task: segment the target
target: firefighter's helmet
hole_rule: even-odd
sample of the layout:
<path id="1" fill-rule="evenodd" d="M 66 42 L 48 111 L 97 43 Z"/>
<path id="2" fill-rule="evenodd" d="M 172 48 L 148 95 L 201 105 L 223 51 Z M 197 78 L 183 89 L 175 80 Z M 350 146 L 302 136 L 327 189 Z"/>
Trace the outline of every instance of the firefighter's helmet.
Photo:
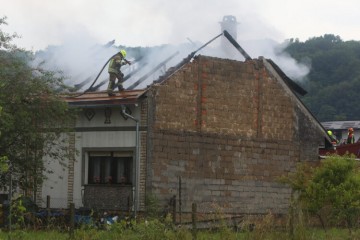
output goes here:
<path id="1" fill-rule="evenodd" d="M 127 54 L 125 50 L 123 49 L 121 50 L 120 51 L 120 52 L 124 58 L 125 58 Z"/>
<path id="2" fill-rule="evenodd" d="M 333 134 L 331 130 L 328 130 L 327 132 L 329 136 L 333 136 L 331 135 Z"/>

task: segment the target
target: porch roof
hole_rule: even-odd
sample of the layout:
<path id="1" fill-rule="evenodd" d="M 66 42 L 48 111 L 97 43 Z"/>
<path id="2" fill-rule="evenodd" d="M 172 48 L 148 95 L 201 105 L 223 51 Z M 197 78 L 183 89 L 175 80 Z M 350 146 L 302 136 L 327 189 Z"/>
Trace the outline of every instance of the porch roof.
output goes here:
<path id="1" fill-rule="evenodd" d="M 86 92 L 80 96 L 78 93 L 66 96 L 64 99 L 70 106 L 77 107 L 95 107 L 104 106 L 123 105 L 134 104 L 138 103 L 141 97 L 148 89 L 138 89 L 136 90 L 127 90 L 120 92 L 113 92 L 117 94 L 114 96 L 108 96 L 107 91 Z"/>

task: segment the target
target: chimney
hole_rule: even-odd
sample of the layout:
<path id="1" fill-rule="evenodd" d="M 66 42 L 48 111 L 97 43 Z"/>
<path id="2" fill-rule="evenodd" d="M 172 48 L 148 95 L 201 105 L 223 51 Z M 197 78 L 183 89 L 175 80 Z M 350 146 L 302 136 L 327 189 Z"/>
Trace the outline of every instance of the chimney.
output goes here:
<path id="1" fill-rule="evenodd" d="M 224 15 L 222 22 L 220 22 L 221 28 L 221 32 L 224 32 L 222 31 L 227 30 L 230 35 L 236 40 L 237 40 L 237 27 L 238 23 L 235 16 L 230 15 L 226 15 L 225 17 Z M 233 55 L 235 55 L 233 47 L 229 41 L 224 37 L 222 37 L 221 40 L 221 48 L 225 51 L 226 55 L 233 57 Z"/>

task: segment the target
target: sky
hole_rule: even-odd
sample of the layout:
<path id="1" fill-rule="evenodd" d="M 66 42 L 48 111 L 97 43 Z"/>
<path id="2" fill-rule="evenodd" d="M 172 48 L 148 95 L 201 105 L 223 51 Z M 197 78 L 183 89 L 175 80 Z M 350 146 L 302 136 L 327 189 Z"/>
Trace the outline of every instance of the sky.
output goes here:
<path id="1" fill-rule="evenodd" d="M 360 41 L 360 18 L 358 14 L 360 7 L 360 1 L 354 0 L 249 0 L 125 0 L 0 0 L 0 17 L 6 17 L 7 26 L 0 26 L 3 31 L 10 34 L 15 32 L 22 37 L 12 41 L 19 47 L 36 52 L 40 50 L 46 50 L 39 62 L 46 61 L 51 71 L 55 68 L 66 73 L 74 84 L 88 77 L 87 75 L 96 76 L 104 63 L 114 52 L 93 47 L 97 45 L 103 45 L 115 39 L 115 46 L 140 47 L 159 46 L 165 44 L 180 45 L 196 43 L 200 46 L 221 33 L 220 23 L 224 16 L 230 15 L 236 17 L 237 23 L 237 40 L 240 44 L 253 58 L 261 56 L 273 59 L 290 77 L 301 80 L 305 78 L 311 66 L 298 62 L 286 55 L 278 55 L 274 47 L 291 38 L 297 38 L 301 41 L 327 34 L 334 34 L 340 36 L 344 41 L 351 40 Z M 175 52 L 168 49 L 168 51 L 152 56 L 150 68 Z M 210 55 L 216 51 L 206 51 L 221 44 L 218 39 L 201 52 Z M 193 50 L 186 48 L 171 64 L 175 64 Z M 62 46 L 55 49 L 48 46 Z"/>
<path id="2" fill-rule="evenodd" d="M 245 40 L 264 38 L 270 38 L 279 42 L 291 38 L 298 38 L 302 41 L 329 33 L 338 35 L 344 40 L 360 40 L 360 18 L 358 12 L 360 8 L 360 1 L 354 0 L 300 0 L 180 0 L 63 0 L 0 0 L 0 16 L 7 16 L 8 27 L 4 28 L 9 34 L 15 32 L 23 37 L 15 42 L 20 46 L 30 50 L 36 50 L 43 49 L 50 45 L 62 44 L 70 39 L 85 36 L 99 43 L 105 43 L 114 39 L 118 45 L 135 46 L 151 46 L 171 43 L 175 44 L 187 41 L 187 38 L 205 42 L 219 33 L 219 23 L 225 15 L 234 15 L 239 23 L 238 32 L 238 39 Z"/>

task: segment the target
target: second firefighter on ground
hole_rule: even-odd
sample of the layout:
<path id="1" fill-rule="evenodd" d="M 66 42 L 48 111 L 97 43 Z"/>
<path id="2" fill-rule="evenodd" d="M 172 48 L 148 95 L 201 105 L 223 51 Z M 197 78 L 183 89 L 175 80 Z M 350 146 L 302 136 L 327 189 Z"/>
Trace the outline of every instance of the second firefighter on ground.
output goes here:
<path id="1" fill-rule="evenodd" d="M 124 50 L 120 50 L 120 52 L 111 58 L 108 69 L 109 77 L 109 82 L 107 90 L 109 96 L 113 96 L 115 95 L 113 91 L 117 86 L 119 91 L 120 91 L 124 90 L 123 85 L 123 80 L 124 74 L 120 71 L 121 66 L 128 64 L 131 65 L 131 62 L 130 62 L 125 59 L 126 55 L 126 51 Z M 118 80 L 117 85 L 116 83 L 116 79 Z"/>

